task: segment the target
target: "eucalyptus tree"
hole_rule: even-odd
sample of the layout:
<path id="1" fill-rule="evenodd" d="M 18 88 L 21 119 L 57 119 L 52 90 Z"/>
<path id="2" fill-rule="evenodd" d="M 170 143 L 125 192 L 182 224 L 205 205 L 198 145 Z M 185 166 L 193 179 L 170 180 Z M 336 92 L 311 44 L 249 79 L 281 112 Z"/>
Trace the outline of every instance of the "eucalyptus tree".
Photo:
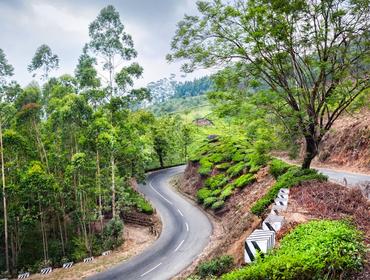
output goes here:
<path id="1" fill-rule="evenodd" d="M 59 59 L 57 55 L 53 53 L 51 49 L 48 45 L 44 44 L 37 49 L 31 62 L 28 66 L 28 68 L 27 68 L 29 72 L 35 72 L 39 70 L 41 70 L 42 73 L 40 78 L 46 81 L 48 79 L 49 75 L 52 70 L 56 70 L 59 66 Z M 32 74 L 35 78 L 36 74 L 36 73 Z"/>
<path id="2" fill-rule="evenodd" d="M 86 45 L 86 50 L 96 56 L 96 61 L 102 74 L 103 81 L 107 83 L 105 102 L 110 113 L 110 120 L 113 126 L 110 144 L 111 186 L 113 200 L 112 201 L 112 213 L 114 218 L 116 214 L 115 203 L 116 181 L 116 166 L 115 157 L 118 152 L 116 148 L 117 140 L 113 138 L 116 130 L 115 126 L 117 122 L 114 118 L 115 114 L 114 109 L 119 105 L 125 104 L 129 106 L 128 101 L 139 99 L 147 94 L 144 89 L 138 90 L 129 89 L 133 86 L 133 79 L 140 77 L 143 70 L 136 62 L 123 67 L 123 63 L 131 60 L 137 56 L 131 36 L 125 32 L 119 13 L 113 6 L 109 5 L 101 10 L 96 19 L 90 24 L 89 29 L 90 42 Z M 89 61 L 89 67 L 93 63 Z"/>
<path id="3" fill-rule="evenodd" d="M 368 64 L 370 51 L 369 41 L 370 31 L 370 6 L 368 0 L 340 0 L 304 1 L 300 0 L 290 1 L 263 0 L 233 1 L 214 0 L 197 2 L 199 16 L 186 16 L 179 24 L 172 42 L 172 53 L 167 58 L 171 61 L 178 59 L 187 59 L 182 68 L 185 71 L 191 71 L 198 67 L 209 67 L 225 65 L 235 62 L 246 69 L 244 75 L 250 79 L 252 84 L 260 79 L 269 86 L 268 94 L 273 98 L 278 98 L 284 106 L 283 112 L 297 127 L 306 144 L 306 150 L 302 168 L 309 168 L 312 160 L 317 155 L 320 142 L 336 120 L 359 96 L 370 89 Z"/>
<path id="4" fill-rule="evenodd" d="M 0 48 L 0 110 L 0 152 L 2 180 L 1 179 L 2 185 L 3 204 L 4 218 L 4 230 L 5 250 L 6 268 L 9 273 L 10 269 L 9 263 L 8 240 L 8 224 L 7 207 L 6 188 L 5 165 L 4 158 L 3 135 L 3 130 L 2 132 L 3 127 L 6 122 L 6 111 L 4 107 L 7 105 L 3 103 L 5 100 L 4 88 L 6 84 L 7 78 L 12 77 L 14 69 L 8 62 L 4 52 Z"/>

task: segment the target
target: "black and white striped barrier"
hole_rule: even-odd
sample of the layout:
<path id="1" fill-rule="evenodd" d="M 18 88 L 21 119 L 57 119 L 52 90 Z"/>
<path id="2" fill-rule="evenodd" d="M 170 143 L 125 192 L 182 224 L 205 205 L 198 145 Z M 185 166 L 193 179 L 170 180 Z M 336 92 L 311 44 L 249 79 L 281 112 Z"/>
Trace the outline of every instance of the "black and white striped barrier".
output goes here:
<path id="1" fill-rule="evenodd" d="M 275 199 L 275 204 L 279 206 L 284 206 L 286 208 L 288 204 L 288 199 L 278 198 Z"/>
<path id="2" fill-rule="evenodd" d="M 282 188 L 279 190 L 279 194 L 289 194 L 290 192 L 291 191 L 287 188 Z"/>
<path id="3" fill-rule="evenodd" d="M 279 215 L 286 210 L 286 206 L 273 205 L 271 209 L 271 213 L 269 214 L 278 215 Z"/>
<path id="4" fill-rule="evenodd" d="M 28 272 L 24 273 L 18 275 L 18 279 L 24 279 L 29 277 L 30 275 L 30 273 Z"/>
<path id="5" fill-rule="evenodd" d="M 289 194 L 281 193 L 279 193 L 277 197 L 277 198 L 282 199 L 288 199 Z"/>
<path id="6" fill-rule="evenodd" d="M 39 273 L 44 274 L 48 274 L 52 272 L 52 267 L 48 267 L 41 269 L 41 272 Z"/>
<path id="7" fill-rule="evenodd" d="M 73 262 L 68 262 L 63 264 L 63 268 L 67 269 L 72 267 L 73 266 Z"/>
<path id="8" fill-rule="evenodd" d="M 111 254 L 111 251 L 109 250 L 104 252 L 103 251 L 102 256 L 106 256 Z"/>
<path id="9" fill-rule="evenodd" d="M 95 259 L 92 257 L 87 257 L 89 258 L 85 258 L 83 261 L 84 263 L 88 263 L 93 261 Z"/>
<path id="10" fill-rule="evenodd" d="M 263 254 L 267 253 L 267 251 L 273 248 L 275 244 L 275 233 L 274 231 L 266 230 L 259 230 L 257 229 L 247 238 L 245 242 L 244 257 L 246 263 L 250 263 L 254 261 L 258 253 L 259 254 Z"/>
<path id="11" fill-rule="evenodd" d="M 263 222 L 262 225 L 262 229 L 265 230 L 272 230 L 276 232 L 280 230 L 284 222 L 284 217 L 282 216 L 274 215 L 270 214 Z"/>

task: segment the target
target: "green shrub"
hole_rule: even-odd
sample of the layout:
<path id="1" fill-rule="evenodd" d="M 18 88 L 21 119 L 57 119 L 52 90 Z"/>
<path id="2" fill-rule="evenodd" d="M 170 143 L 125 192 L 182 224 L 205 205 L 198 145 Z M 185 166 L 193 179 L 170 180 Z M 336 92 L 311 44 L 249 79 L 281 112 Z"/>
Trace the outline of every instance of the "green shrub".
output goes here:
<path id="1" fill-rule="evenodd" d="M 221 163 L 217 165 L 216 164 L 216 168 L 220 170 L 224 170 L 228 169 L 231 165 L 231 163 L 227 162 L 223 162 L 225 163 Z"/>
<path id="2" fill-rule="evenodd" d="M 231 256 L 225 255 L 200 264 L 198 265 L 197 269 L 197 273 L 201 278 L 205 278 L 211 276 L 219 276 L 231 270 L 232 269 L 234 260 Z"/>
<path id="3" fill-rule="evenodd" d="M 322 221 L 312 221 L 308 223 L 300 225 L 282 239 L 280 247 L 271 253 L 264 256 L 264 258 L 258 258 L 254 264 L 227 274 L 222 276 L 222 280 L 234 280 L 253 279 L 257 280 L 274 279 L 284 279 L 289 280 L 300 279 L 304 280 L 313 279 L 348 279 L 352 273 L 360 271 L 363 266 L 366 250 L 360 232 L 346 222 L 321 220 Z"/>
<path id="4" fill-rule="evenodd" d="M 226 172 L 230 177 L 234 177 L 240 175 L 245 167 L 246 167 L 246 163 L 244 162 L 240 162 L 228 168 Z"/>
<path id="5" fill-rule="evenodd" d="M 221 188 L 228 183 L 228 178 L 223 174 L 219 174 L 214 176 L 213 176 L 209 178 L 205 181 L 205 186 L 210 188 L 213 189 Z"/>
<path id="6" fill-rule="evenodd" d="M 200 161 L 200 166 L 198 170 L 198 173 L 202 175 L 206 175 L 208 174 L 212 171 L 213 165 L 211 162 L 209 162 L 207 158 L 202 158 Z"/>
<path id="7" fill-rule="evenodd" d="M 281 188 L 290 188 L 304 181 L 317 180 L 322 181 L 326 181 L 327 177 L 323 175 L 318 173 L 315 169 L 303 169 L 296 167 L 291 167 L 287 172 L 279 177 L 277 181 L 267 193 L 260 199 L 255 202 L 251 209 L 252 214 L 261 215 L 266 208 L 271 204 L 276 197 Z"/>
<path id="8" fill-rule="evenodd" d="M 241 176 L 234 181 L 234 185 L 239 188 L 246 186 L 249 184 L 253 183 L 256 179 L 254 175 L 249 173 Z"/>
<path id="9" fill-rule="evenodd" d="M 155 211 L 154 210 L 151 204 L 142 197 L 141 196 L 137 198 L 135 202 L 136 206 L 138 209 L 140 211 L 147 214 L 151 214 Z"/>
<path id="10" fill-rule="evenodd" d="M 244 161 L 245 157 L 245 153 L 240 151 L 238 151 L 233 155 L 232 160 L 233 162 L 237 162 Z"/>
<path id="11" fill-rule="evenodd" d="M 220 195 L 222 191 L 221 189 L 216 189 L 212 191 L 211 194 L 211 195 L 216 197 Z"/>
<path id="12" fill-rule="evenodd" d="M 214 153 L 209 156 L 208 155 L 208 160 L 211 162 L 215 163 L 219 163 L 223 161 L 224 159 L 223 155 L 219 153 L 215 153 L 217 152 Z"/>
<path id="13" fill-rule="evenodd" d="M 217 197 L 208 197 L 204 199 L 203 204 L 205 207 L 209 207 L 214 203 L 217 201 Z"/>
<path id="14" fill-rule="evenodd" d="M 197 198 L 200 203 L 202 203 L 207 197 L 211 196 L 211 193 L 212 191 L 206 188 L 202 188 L 197 191 Z"/>
<path id="15" fill-rule="evenodd" d="M 124 226 L 122 221 L 118 218 L 113 218 L 115 219 L 112 219 L 104 226 L 102 235 L 103 237 L 103 244 L 104 242 L 103 248 L 106 250 L 110 250 L 116 248 L 122 244 L 123 242 L 123 236 L 122 238 L 123 230 Z"/>
<path id="16" fill-rule="evenodd" d="M 223 190 L 222 191 L 220 195 L 220 198 L 224 200 L 225 199 L 232 195 L 232 194 L 234 187 L 233 185 L 229 185 Z"/>
<path id="17" fill-rule="evenodd" d="M 211 208 L 214 210 L 216 210 L 222 208 L 224 206 L 224 202 L 223 200 L 220 200 L 216 201 L 216 202 L 212 204 Z"/>
<path id="18" fill-rule="evenodd" d="M 281 160 L 277 159 L 274 159 L 269 162 L 269 173 L 275 177 L 275 179 L 287 172 L 287 171 L 293 166 Z"/>

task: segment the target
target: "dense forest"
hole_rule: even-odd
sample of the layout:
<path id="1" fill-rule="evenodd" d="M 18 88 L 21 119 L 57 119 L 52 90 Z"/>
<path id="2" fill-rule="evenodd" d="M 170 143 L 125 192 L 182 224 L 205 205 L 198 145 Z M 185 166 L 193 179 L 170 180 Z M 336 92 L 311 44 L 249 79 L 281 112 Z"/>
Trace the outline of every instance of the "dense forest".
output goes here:
<path id="1" fill-rule="evenodd" d="M 150 214 L 153 210 L 150 204 L 138 193 L 131 188 L 130 179 L 142 180 L 146 169 L 183 162 L 187 156 L 186 148 L 190 141 L 188 128 L 177 117 L 155 118 L 152 113 L 137 109 L 139 104 L 150 96 L 146 88 L 132 89 L 134 79 L 139 78 L 143 70 L 137 63 L 128 63 L 123 68 L 121 62 L 128 62 L 136 56 L 131 36 L 125 33 L 117 11 L 111 5 L 102 10 L 96 19 L 89 26 L 90 41 L 86 45 L 77 63 L 74 75 L 64 75 L 57 78 L 51 77 L 52 71 L 59 66 L 59 57 L 46 45 L 40 45 L 30 63 L 28 69 L 40 82 L 34 81 L 24 88 L 11 79 L 14 69 L 0 49 L 0 74 L 1 90 L 0 133 L 2 186 L 0 271 L 16 272 L 22 270 L 36 271 L 48 265 L 57 266 L 68 260 L 78 261 L 87 256 L 97 255 L 122 243 L 123 224 L 119 218 L 120 212 L 132 209 Z M 101 78 L 98 72 L 105 74 L 106 82 Z"/>

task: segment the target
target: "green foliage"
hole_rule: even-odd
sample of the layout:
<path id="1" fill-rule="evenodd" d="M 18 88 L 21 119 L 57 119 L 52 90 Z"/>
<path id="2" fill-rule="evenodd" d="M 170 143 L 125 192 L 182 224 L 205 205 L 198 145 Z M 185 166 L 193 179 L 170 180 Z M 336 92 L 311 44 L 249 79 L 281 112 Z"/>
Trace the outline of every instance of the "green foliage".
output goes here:
<path id="1" fill-rule="evenodd" d="M 261 198 L 255 202 L 251 209 L 252 214 L 261 215 L 264 211 L 273 201 L 276 197 L 278 193 L 281 188 L 290 188 L 295 186 L 302 182 L 312 180 L 326 181 L 327 177 L 323 175 L 318 173 L 315 169 L 301 169 L 297 167 L 291 167 L 286 173 L 278 177 L 277 181 L 265 195 Z"/>
<path id="2" fill-rule="evenodd" d="M 224 200 L 231 196 L 233 192 L 234 187 L 233 185 L 229 185 L 223 190 L 222 191 L 220 195 L 220 197 L 223 201 Z"/>
<path id="3" fill-rule="evenodd" d="M 102 239 L 103 237 L 103 247 L 105 250 L 109 250 L 114 249 L 122 245 L 123 241 L 123 229 L 124 227 L 123 222 L 118 218 L 114 218 L 116 219 L 111 219 L 105 226 L 103 230 Z"/>
<path id="4" fill-rule="evenodd" d="M 217 164 L 216 167 L 217 169 L 222 170 L 227 170 L 231 165 L 231 163 L 229 162 L 225 162 L 223 163 Z"/>
<path id="5" fill-rule="evenodd" d="M 209 188 L 213 190 L 216 189 L 221 188 L 227 184 L 228 180 L 228 179 L 223 173 L 219 174 L 214 176 L 212 176 L 206 179 L 204 185 Z"/>
<path id="6" fill-rule="evenodd" d="M 211 196 L 212 191 L 206 188 L 202 188 L 197 191 L 197 196 L 198 202 L 202 203 L 207 197 Z"/>
<path id="7" fill-rule="evenodd" d="M 42 69 L 43 73 L 42 78 L 46 80 L 48 77 L 50 71 L 53 70 L 57 69 L 59 66 L 59 60 L 58 56 L 52 53 L 52 51 L 48 45 L 43 44 L 37 49 L 35 54 L 31 62 L 27 68 L 29 72 L 33 72 Z"/>
<path id="8" fill-rule="evenodd" d="M 213 167 L 213 163 L 211 162 L 206 158 L 202 158 L 199 163 L 200 163 L 200 166 L 198 170 L 198 173 L 202 175 L 207 175 L 211 172 Z"/>
<path id="9" fill-rule="evenodd" d="M 245 187 L 246 186 L 252 183 L 257 180 L 253 174 L 245 174 L 241 176 L 234 181 L 234 185 L 239 188 Z"/>
<path id="10" fill-rule="evenodd" d="M 227 274 L 222 276 L 222 280 L 265 279 L 285 279 L 289 280 L 298 279 L 348 279 L 351 273 L 360 271 L 363 266 L 365 254 L 365 246 L 362 240 L 363 238 L 360 232 L 346 222 L 321 220 L 322 221 L 313 221 L 300 225 L 282 239 L 280 247 L 263 258 L 258 258 L 254 264 Z"/>
<path id="11" fill-rule="evenodd" d="M 204 199 L 203 205 L 206 207 L 210 207 L 212 205 L 218 200 L 217 197 L 216 197 L 210 196 L 212 197 L 208 197 Z M 211 194 L 212 196 L 212 193 Z"/>
<path id="12" fill-rule="evenodd" d="M 212 191 L 211 194 L 211 195 L 216 197 L 220 195 L 222 191 L 221 189 L 216 189 Z"/>
<path id="13" fill-rule="evenodd" d="M 234 177 L 240 175 L 243 171 L 246 167 L 247 169 L 247 164 L 244 162 L 240 162 L 236 164 L 235 164 L 228 168 L 226 172 L 230 177 Z"/>
<path id="14" fill-rule="evenodd" d="M 217 210 L 223 207 L 224 205 L 224 200 L 220 200 L 216 201 L 216 202 L 212 204 L 211 208 L 214 210 Z"/>
<path id="15" fill-rule="evenodd" d="M 214 276 L 219 276 L 231 270 L 233 266 L 234 262 L 233 258 L 232 257 L 228 255 L 224 255 L 213 259 L 209 261 L 205 262 L 199 264 L 197 268 L 197 274 L 203 279 L 207 277 Z"/>
<path id="16" fill-rule="evenodd" d="M 274 159 L 269 162 L 269 173 L 275 177 L 275 179 L 287 172 L 287 171 L 293 166 L 281 160 L 277 159 Z"/>

